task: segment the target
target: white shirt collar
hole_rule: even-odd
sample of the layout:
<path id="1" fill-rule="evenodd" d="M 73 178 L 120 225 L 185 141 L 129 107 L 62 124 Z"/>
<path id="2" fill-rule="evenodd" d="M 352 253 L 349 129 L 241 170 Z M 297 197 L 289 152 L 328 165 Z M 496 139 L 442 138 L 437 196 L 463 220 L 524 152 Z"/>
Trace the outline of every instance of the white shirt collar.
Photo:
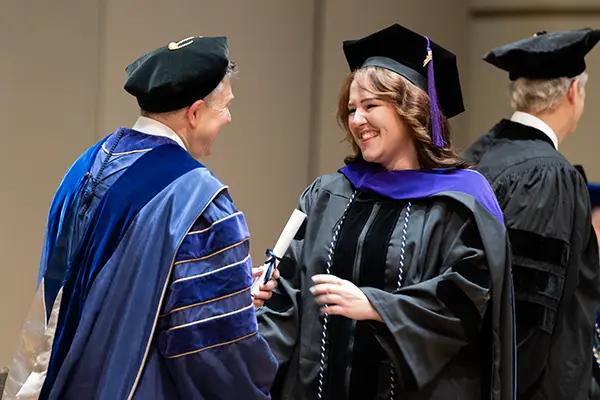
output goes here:
<path id="1" fill-rule="evenodd" d="M 556 134 L 550 126 L 540 119 L 530 114 L 523 112 L 515 111 L 511 117 L 510 120 L 514 122 L 534 128 L 539 130 L 546 134 L 551 140 L 554 145 L 555 149 L 558 149 L 558 138 Z"/>
<path id="2" fill-rule="evenodd" d="M 158 121 L 144 116 L 140 116 L 137 120 L 132 129 L 146 134 L 166 137 L 174 141 L 178 144 L 183 148 L 187 150 L 181 138 L 170 128 L 162 123 Z"/>

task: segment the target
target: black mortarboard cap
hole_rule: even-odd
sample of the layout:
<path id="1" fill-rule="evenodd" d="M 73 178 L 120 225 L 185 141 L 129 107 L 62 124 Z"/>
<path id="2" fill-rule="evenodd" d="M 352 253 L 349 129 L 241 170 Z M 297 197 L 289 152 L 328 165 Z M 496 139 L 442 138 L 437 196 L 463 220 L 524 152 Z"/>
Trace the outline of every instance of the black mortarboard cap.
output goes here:
<path id="1" fill-rule="evenodd" d="M 587 28 L 575 30 L 554 32 L 550 33 L 543 31 L 524 39 L 495 48 L 486 54 L 483 59 L 489 63 L 509 73 L 509 79 L 514 81 L 519 78 L 540 79 L 553 79 L 562 77 L 573 78 L 586 70 L 585 55 L 593 48 L 600 39 L 600 30 Z"/>
<path id="2" fill-rule="evenodd" d="M 183 108 L 208 95 L 215 89 L 225 76 L 229 62 L 228 55 L 228 37 L 190 37 L 177 42 L 173 42 L 144 55 L 129 65 L 126 69 L 126 81 L 124 87 L 127 92 L 136 97 L 139 105 L 143 110 L 150 112 L 167 112 Z"/>
<path id="3" fill-rule="evenodd" d="M 448 118 L 454 117 L 464 111 L 464 107 L 456 56 L 448 50 L 429 40 L 428 38 L 398 24 L 394 24 L 388 27 L 358 40 L 348 40 L 343 42 L 343 49 L 350 68 L 352 70 L 368 66 L 379 66 L 400 74 L 421 89 L 432 95 L 428 77 L 429 69 L 433 67 L 431 61 L 424 65 L 430 47 L 432 54 L 432 58 L 435 64 L 434 79 L 438 102 L 444 115 Z"/>

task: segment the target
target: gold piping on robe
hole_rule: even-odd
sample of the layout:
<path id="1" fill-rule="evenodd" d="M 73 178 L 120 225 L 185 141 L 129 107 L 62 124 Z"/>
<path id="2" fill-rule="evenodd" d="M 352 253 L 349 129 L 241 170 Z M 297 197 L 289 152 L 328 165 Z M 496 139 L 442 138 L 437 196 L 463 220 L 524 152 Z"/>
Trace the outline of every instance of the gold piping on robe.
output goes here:
<path id="1" fill-rule="evenodd" d="M 147 152 L 153 149 L 151 148 L 146 149 L 132 150 L 131 151 L 115 153 L 114 151 L 112 154 L 112 156 L 119 156 L 132 154 L 139 153 Z M 102 149 L 106 154 L 110 154 L 108 150 L 102 144 Z"/>
<path id="2" fill-rule="evenodd" d="M 247 291 L 252 287 L 248 285 L 248 287 L 233 293 L 201 302 L 185 306 L 180 307 L 172 310 L 160 316 L 162 318 L 163 318 L 173 313 L 187 309 L 207 304 L 228 298 Z"/>
<path id="3" fill-rule="evenodd" d="M 216 221 L 208 227 L 204 229 L 196 231 L 189 232 L 187 235 L 193 235 L 203 233 L 208 231 L 214 227 L 215 225 L 239 215 L 243 215 L 241 211 L 239 211 L 226 217 Z"/>
<path id="4" fill-rule="evenodd" d="M 181 325 L 173 327 L 166 331 L 170 331 L 180 329 L 187 327 L 201 324 L 210 321 L 223 318 L 240 313 L 254 307 L 253 302 L 247 306 L 237 310 L 222 314 L 216 315 L 211 317 L 196 321 Z"/>
<path id="5" fill-rule="evenodd" d="M 173 285 L 179 282 L 186 281 L 203 277 L 237 266 L 242 264 L 251 259 L 251 255 L 247 255 L 243 260 L 221 267 L 217 269 L 206 272 L 201 274 L 183 278 L 174 281 L 172 284 Z"/>
<path id="6" fill-rule="evenodd" d="M 257 332 L 252 332 L 252 333 L 230 341 L 217 344 L 209 346 L 188 352 L 172 356 L 165 357 L 171 359 L 185 356 L 197 353 L 214 348 L 222 346 L 227 345 L 243 340 L 252 336 L 256 335 Z"/>
<path id="7" fill-rule="evenodd" d="M 209 255 L 203 257 L 192 259 L 182 260 L 175 263 L 174 265 L 180 265 L 180 264 L 193 262 L 200 261 L 210 258 L 221 253 L 236 247 L 250 240 L 247 237 L 246 239 L 222 249 L 219 250 Z"/>

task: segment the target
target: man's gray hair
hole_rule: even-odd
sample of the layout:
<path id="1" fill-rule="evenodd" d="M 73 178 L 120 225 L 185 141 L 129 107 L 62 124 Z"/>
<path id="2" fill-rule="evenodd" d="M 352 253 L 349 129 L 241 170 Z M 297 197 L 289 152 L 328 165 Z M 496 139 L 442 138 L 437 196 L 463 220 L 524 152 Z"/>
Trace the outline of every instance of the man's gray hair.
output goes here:
<path id="1" fill-rule="evenodd" d="M 520 78 L 510 83 L 509 90 L 510 104 L 513 110 L 534 113 L 552 112 L 560 103 L 563 99 L 572 83 L 577 80 L 579 90 L 584 91 L 588 79 L 588 75 L 585 71 L 578 76 L 571 78 L 566 77 L 548 80 Z"/>
<path id="2" fill-rule="evenodd" d="M 224 78 L 222 80 L 213 91 L 204 98 L 205 103 L 210 107 L 215 96 L 219 94 L 223 89 L 223 82 L 229 79 L 238 72 L 238 68 L 236 63 L 232 61 L 229 61 Z"/>

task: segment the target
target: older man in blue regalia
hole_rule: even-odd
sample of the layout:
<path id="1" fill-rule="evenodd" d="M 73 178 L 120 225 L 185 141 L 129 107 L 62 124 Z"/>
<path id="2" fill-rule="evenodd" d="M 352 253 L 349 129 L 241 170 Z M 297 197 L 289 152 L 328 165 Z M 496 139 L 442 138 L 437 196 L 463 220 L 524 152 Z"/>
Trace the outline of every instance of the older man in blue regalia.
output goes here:
<path id="1" fill-rule="evenodd" d="M 21 336 L 21 341 L 5 389 L 5 399 L 267 399 L 278 364 L 263 338 L 257 334 L 255 307 L 268 297 L 275 283 L 270 281 L 254 299 L 249 291 L 254 277 L 249 252 L 249 233 L 243 214 L 236 209 L 226 186 L 196 159 L 208 155 L 219 130 L 230 122 L 229 102 L 233 99 L 230 78 L 236 66 L 229 60 L 227 37 L 191 37 L 160 48 L 139 58 L 126 68 L 125 90 L 136 97 L 142 113 L 132 129 L 122 127 L 83 153 L 66 174 L 52 202 L 42 256 L 37 294 Z"/>

